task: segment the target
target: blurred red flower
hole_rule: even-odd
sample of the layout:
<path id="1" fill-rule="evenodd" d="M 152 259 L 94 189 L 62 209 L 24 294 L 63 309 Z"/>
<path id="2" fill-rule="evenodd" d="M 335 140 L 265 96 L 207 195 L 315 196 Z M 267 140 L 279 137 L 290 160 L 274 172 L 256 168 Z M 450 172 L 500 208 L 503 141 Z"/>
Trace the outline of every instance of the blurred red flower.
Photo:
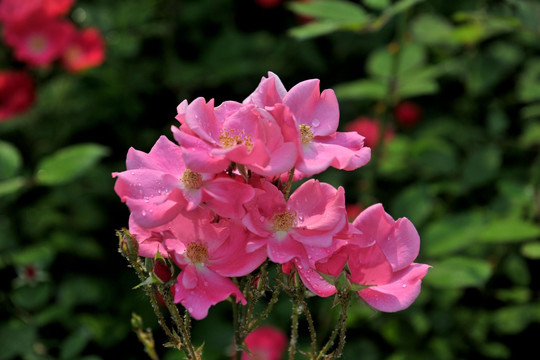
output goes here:
<path id="1" fill-rule="evenodd" d="M 408 101 L 403 101 L 394 108 L 394 116 L 396 120 L 401 126 L 406 127 L 412 127 L 416 125 L 421 118 L 421 108 L 416 104 L 412 102 Z"/>
<path id="2" fill-rule="evenodd" d="M 23 61 L 33 66 L 47 66 L 61 55 L 68 44 L 74 35 L 75 31 L 74 25 L 70 22 L 59 19 L 40 16 L 34 16 L 23 22 L 9 22 L 5 24 L 3 34 L 6 43 L 14 48 L 15 56 L 18 60 Z"/>
<path id="3" fill-rule="evenodd" d="M 62 62 L 66 69 L 71 72 L 75 72 L 100 65 L 105 60 L 105 42 L 100 32 L 94 28 L 89 28 L 84 30 L 77 32 L 65 49 L 62 55 Z"/>
<path id="4" fill-rule="evenodd" d="M 22 113 L 30 107 L 34 101 L 35 97 L 35 88 L 33 80 L 29 75 L 24 72 L 18 71 L 0 71 L 0 121 L 5 121 L 18 114 Z"/>
<path id="5" fill-rule="evenodd" d="M 46 15 L 51 17 L 65 15 L 69 12 L 75 0 L 42 0 L 42 6 L 44 11 Z M 19 1 L 21 0 L 14 0 Z"/>
<path id="6" fill-rule="evenodd" d="M 272 8 L 277 7 L 281 2 L 282 4 L 283 0 L 255 0 L 256 3 L 260 6 L 264 8 Z"/>
<path id="7" fill-rule="evenodd" d="M 287 345 L 287 338 L 283 331 L 270 326 L 263 326 L 256 329 L 248 335 L 245 340 L 248 349 L 252 352 L 253 356 L 249 356 L 245 351 L 242 356 L 242 360 L 280 360 Z"/>
<path id="8" fill-rule="evenodd" d="M 70 10 L 75 0 L 2 0 L 0 3 L 0 21 L 8 23 L 25 21 L 29 18 L 35 15 L 40 15 L 48 17 L 54 17 L 64 15 Z"/>
<path id="9" fill-rule="evenodd" d="M 380 135 L 380 124 L 379 120 L 367 117 L 360 117 L 346 124 L 345 129 L 347 131 L 357 131 L 360 135 L 365 136 L 364 145 L 374 149 L 376 148 L 379 141 Z M 394 132 L 392 128 L 387 128 L 384 135 L 384 141 L 387 142 L 391 140 L 394 136 Z"/>
<path id="10" fill-rule="evenodd" d="M 365 209 L 359 204 L 346 204 L 346 207 L 347 217 L 349 221 L 350 222 L 351 222 Z"/>

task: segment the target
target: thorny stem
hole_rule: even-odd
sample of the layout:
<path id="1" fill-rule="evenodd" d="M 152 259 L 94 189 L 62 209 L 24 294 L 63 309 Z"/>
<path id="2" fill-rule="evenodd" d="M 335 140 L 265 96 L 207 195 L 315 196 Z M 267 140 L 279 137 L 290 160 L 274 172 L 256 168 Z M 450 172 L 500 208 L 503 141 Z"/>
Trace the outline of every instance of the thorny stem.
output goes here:
<path id="1" fill-rule="evenodd" d="M 279 297 L 280 289 L 281 291 L 281 286 L 279 282 L 277 282 L 271 297 L 268 304 L 266 308 L 261 314 L 247 329 L 247 333 L 251 332 L 252 331 L 264 321 L 269 315 L 272 310 L 274 305 L 277 303 Z"/>
<path id="2" fill-rule="evenodd" d="M 195 350 L 191 342 L 189 330 L 186 326 L 186 324 L 182 318 L 177 307 L 173 302 L 171 294 L 169 290 L 166 286 L 162 285 L 159 287 L 165 301 L 167 307 L 171 315 L 172 319 L 183 338 L 185 345 L 187 349 L 187 354 L 189 359 L 200 359 L 199 354 Z"/>
<path id="3" fill-rule="evenodd" d="M 291 298 L 292 304 L 292 312 L 291 317 L 292 321 L 291 326 L 291 333 L 288 352 L 289 356 L 289 360 L 293 360 L 296 352 L 296 347 L 298 336 L 298 303 L 295 297 Z"/>
<path id="4" fill-rule="evenodd" d="M 326 354 L 333 344 L 339 332 L 340 336 L 338 345 L 335 351 L 331 354 L 330 359 L 336 359 L 340 357 L 344 347 L 345 343 L 347 313 L 347 311 L 351 297 L 350 291 L 345 292 L 341 292 L 337 294 L 339 301 L 341 305 L 340 316 L 337 325 L 333 330 L 329 339 L 321 350 L 316 358 L 318 360 L 323 358 L 327 358 Z"/>
<path id="5" fill-rule="evenodd" d="M 136 313 L 132 313 L 131 323 L 133 330 L 136 334 L 139 340 L 144 346 L 145 351 L 152 360 L 160 360 L 155 350 L 155 344 L 151 329 L 144 330 L 143 327 L 142 318 L 138 315 Z"/>
<path id="6" fill-rule="evenodd" d="M 238 306 L 238 304 L 233 300 L 232 304 L 233 310 L 233 325 L 235 330 L 234 333 L 234 342 L 235 360 L 241 360 L 242 355 L 242 351 L 241 347 L 243 340 L 241 337 L 240 330 L 241 321 Z"/>
<path id="7" fill-rule="evenodd" d="M 346 291 L 341 297 L 341 309 L 339 322 L 337 327 L 340 328 L 340 337 L 337 349 L 334 353 L 334 359 L 340 358 L 345 344 L 346 330 L 347 311 L 350 303 L 351 295 L 351 291 Z"/>
<path id="8" fill-rule="evenodd" d="M 150 299 L 151 305 L 158 319 L 158 322 L 165 332 L 167 336 L 178 348 L 182 346 L 182 342 L 180 340 L 177 335 L 173 334 L 169 328 L 163 315 L 159 307 L 156 295 L 156 291 L 159 291 L 155 285 L 145 285 L 144 288 L 145 292 Z M 125 256 L 128 261 L 129 261 L 130 265 L 135 271 L 138 277 L 141 282 L 145 281 L 146 277 L 141 263 L 139 258 L 130 258 L 129 256 Z M 132 236 L 125 233 L 123 234 L 119 234 L 119 236 Z"/>
<path id="9" fill-rule="evenodd" d="M 144 286 L 145 292 L 149 297 L 154 311 L 158 319 L 158 322 L 163 329 L 170 340 L 176 347 L 184 347 L 189 359 L 200 359 L 200 357 L 194 349 L 190 337 L 189 331 L 182 319 L 174 302 L 167 286 L 165 285 L 148 284 Z M 130 265 L 135 271 L 142 283 L 148 278 L 146 273 L 139 257 L 134 254 L 135 249 L 129 249 L 127 254 L 120 248 L 121 254 L 127 259 Z M 169 329 L 158 305 L 156 295 L 156 291 L 160 292 L 176 326 L 182 337 L 183 342 Z M 137 242 L 127 230 L 123 230 L 116 233 L 122 241 Z"/>
<path id="10" fill-rule="evenodd" d="M 303 296 L 303 286 L 297 289 L 296 295 L 299 303 L 303 311 L 307 321 L 311 339 L 311 353 L 315 356 L 317 349 L 317 335 L 312 316 L 307 304 Z"/>
<path id="11" fill-rule="evenodd" d="M 284 192 L 285 201 L 286 199 L 287 201 L 290 195 L 291 186 L 292 184 L 295 170 L 294 166 L 289 172 L 289 174 L 287 182 L 283 190 Z"/>

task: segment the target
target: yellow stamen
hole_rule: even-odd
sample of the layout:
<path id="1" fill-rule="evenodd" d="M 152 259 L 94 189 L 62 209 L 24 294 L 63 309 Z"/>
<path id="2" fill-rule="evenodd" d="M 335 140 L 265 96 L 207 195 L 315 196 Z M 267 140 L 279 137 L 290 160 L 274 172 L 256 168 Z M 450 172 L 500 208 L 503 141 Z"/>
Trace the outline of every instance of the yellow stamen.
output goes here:
<path id="1" fill-rule="evenodd" d="M 181 179 L 186 189 L 191 189 L 189 190 L 198 189 L 203 185 L 203 182 L 202 175 L 189 169 L 186 169 L 183 174 L 182 179 Z"/>
<path id="2" fill-rule="evenodd" d="M 310 143 L 313 140 L 314 136 L 313 132 L 311 130 L 311 126 L 305 125 L 306 124 L 302 124 L 299 126 L 302 144 L 306 144 Z"/>
<path id="3" fill-rule="evenodd" d="M 294 225 L 296 218 L 297 214 L 296 211 L 285 211 L 285 212 L 273 214 L 275 215 L 272 218 L 272 222 L 274 230 L 279 231 L 289 231 Z"/>
<path id="4" fill-rule="evenodd" d="M 254 145 L 252 140 L 251 135 L 246 135 L 244 131 L 239 132 L 234 129 L 225 129 L 220 132 L 219 140 L 223 148 L 227 149 L 233 146 L 239 145 L 241 144 L 245 145 L 249 152 L 251 151 Z"/>
<path id="5" fill-rule="evenodd" d="M 206 263 L 208 259 L 208 249 L 206 245 L 199 240 L 198 241 L 190 242 L 187 247 L 186 251 L 186 255 L 193 264 L 200 263 Z"/>

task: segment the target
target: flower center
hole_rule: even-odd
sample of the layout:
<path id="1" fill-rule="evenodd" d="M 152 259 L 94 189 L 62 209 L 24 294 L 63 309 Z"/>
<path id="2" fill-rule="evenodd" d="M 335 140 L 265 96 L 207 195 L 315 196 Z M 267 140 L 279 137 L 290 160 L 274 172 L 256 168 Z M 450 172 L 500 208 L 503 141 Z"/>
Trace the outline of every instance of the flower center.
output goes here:
<path id="1" fill-rule="evenodd" d="M 208 259 L 208 249 L 206 245 L 199 240 L 198 241 L 190 242 L 187 247 L 186 251 L 186 255 L 193 264 L 200 263 L 206 263 Z"/>
<path id="2" fill-rule="evenodd" d="M 47 46 L 47 42 L 45 38 L 41 36 L 37 35 L 35 35 L 30 37 L 28 41 L 28 45 L 31 51 L 37 54 L 41 53 L 45 50 Z"/>
<path id="3" fill-rule="evenodd" d="M 302 144 L 306 144 L 310 143 L 313 140 L 314 136 L 313 132 L 311 130 L 311 126 L 305 125 L 306 124 L 302 124 L 299 126 Z"/>
<path id="4" fill-rule="evenodd" d="M 220 132 L 219 140 L 223 148 L 227 149 L 233 146 L 243 144 L 250 152 L 254 146 L 252 140 L 251 135 L 246 135 L 244 131 L 239 132 L 234 129 L 225 129 Z"/>
<path id="5" fill-rule="evenodd" d="M 289 231 L 294 225 L 295 220 L 297 215 L 296 211 L 286 211 L 281 213 L 277 213 L 272 217 L 272 221 L 273 227 L 275 231 Z"/>
<path id="6" fill-rule="evenodd" d="M 203 182 L 202 175 L 189 169 L 186 169 L 183 174 L 182 179 L 181 179 L 186 189 L 191 189 L 189 190 L 198 189 L 203 185 Z"/>
<path id="7" fill-rule="evenodd" d="M 65 53 L 66 58 L 70 61 L 75 61 L 80 57 L 82 53 L 80 49 L 78 47 L 74 46 L 71 46 L 66 49 Z"/>

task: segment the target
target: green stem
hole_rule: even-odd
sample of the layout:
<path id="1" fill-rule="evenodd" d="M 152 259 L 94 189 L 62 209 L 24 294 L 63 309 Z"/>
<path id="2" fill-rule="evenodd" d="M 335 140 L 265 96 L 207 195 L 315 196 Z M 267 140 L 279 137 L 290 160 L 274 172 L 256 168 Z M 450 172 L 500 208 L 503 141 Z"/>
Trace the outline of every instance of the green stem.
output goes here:
<path id="1" fill-rule="evenodd" d="M 339 342 L 337 347 L 330 358 L 336 359 L 340 357 L 342 353 L 345 343 L 346 328 L 347 312 L 351 297 L 351 291 L 339 293 L 335 296 L 338 296 L 341 306 L 340 315 L 336 326 L 333 330 L 328 341 L 321 350 L 316 358 L 317 360 L 328 357 L 325 355 L 331 347 L 333 345 L 338 334 L 340 334 Z"/>
<path id="2" fill-rule="evenodd" d="M 182 347 L 182 342 L 177 335 L 172 332 L 169 328 L 161 310 L 159 306 L 157 298 L 156 291 L 159 291 L 158 287 L 154 285 L 145 285 L 144 288 L 145 292 L 150 299 L 151 305 L 158 320 L 159 325 L 162 327 L 170 341 L 178 348 Z M 141 282 L 145 281 L 147 277 L 142 264 L 139 257 L 125 256 L 129 263 L 131 267 L 135 270 L 136 274 Z M 123 237 L 124 236 L 131 236 L 131 234 L 124 233 Z"/>
<path id="3" fill-rule="evenodd" d="M 312 316 L 310 311 L 308 305 L 303 296 L 304 290 L 303 286 L 298 288 L 296 295 L 298 300 L 298 301 L 301 306 L 307 321 L 311 339 L 311 352 L 312 356 L 315 356 L 317 351 L 317 335 Z"/>
<path id="4" fill-rule="evenodd" d="M 334 353 L 334 358 L 336 359 L 341 357 L 344 348 L 345 342 L 346 332 L 346 328 L 347 312 L 351 297 L 351 292 L 347 291 L 341 298 L 341 308 L 340 317 L 338 325 L 340 329 L 340 337 L 337 349 Z"/>
<path id="5" fill-rule="evenodd" d="M 180 314 L 178 308 L 174 302 L 171 294 L 168 288 L 164 285 L 159 285 L 160 292 L 161 292 L 172 319 L 181 335 L 183 339 L 187 354 L 189 359 L 200 359 L 200 357 L 194 348 L 191 339 L 190 333 L 186 325 L 185 321 Z"/>
<path id="6" fill-rule="evenodd" d="M 235 360 L 241 360 L 242 356 L 242 350 L 241 345 L 242 347 L 243 340 L 240 333 L 241 332 L 240 325 L 241 325 L 240 312 L 238 308 L 238 304 L 233 300 L 232 304 L 233 310 L 233 316 L 234 338 L 234 345 L 233 343 L 235 354 Z"/>
<path id="7" fill-rule="evenodd" d="M 287 182 L 283 190 L 285 199 L 287 201 L 290 195 L 290 192 L 293 180 L 295 169 L 296 168 L 292 168 L 289 172 L 289 174 Z"/>
<path id="8" fill-rule="evenodd" d="M 291 328 L 291 333 L 288 352 L 289 356 L 289 360 L 294 360 L 295 355 L 298 336 L 298 303 L 294 297 L 290 300 L 292 301 Z"/>
<path id="9" fill-rule="evenodd" d="M 252 331 L 262 323 L 269 315 L 272 310 L 274 305 L 277 303 L 281 289 L 281 282 L 277 281 L 271 297 L 265 310 L 261 313 L 257 319 L 250 324 L 247 328 L 247 333 L 251 332 Z"/>

